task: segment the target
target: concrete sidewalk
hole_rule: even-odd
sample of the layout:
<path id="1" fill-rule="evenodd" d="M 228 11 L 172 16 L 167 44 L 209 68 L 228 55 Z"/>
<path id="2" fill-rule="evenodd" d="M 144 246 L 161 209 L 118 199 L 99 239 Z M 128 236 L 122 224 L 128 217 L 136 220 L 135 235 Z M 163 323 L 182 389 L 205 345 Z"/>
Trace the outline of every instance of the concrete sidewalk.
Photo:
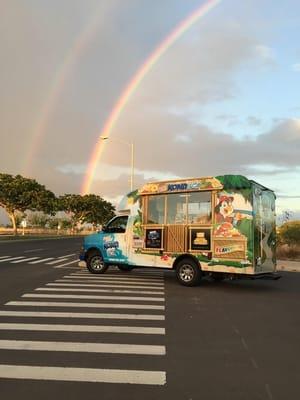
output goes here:
<path id="1" fill-rule="evenodd" d="M 300 261 L 281 260 L 277 260 L 277 271 L 281 271 L 296 272 L 300 272 Z"/>

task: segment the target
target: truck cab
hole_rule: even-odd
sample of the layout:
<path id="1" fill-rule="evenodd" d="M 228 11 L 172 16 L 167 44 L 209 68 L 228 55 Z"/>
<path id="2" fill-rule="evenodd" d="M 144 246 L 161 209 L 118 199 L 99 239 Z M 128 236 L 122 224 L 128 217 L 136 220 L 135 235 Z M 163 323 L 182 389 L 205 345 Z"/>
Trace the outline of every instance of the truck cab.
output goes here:
<path id="1" fill-rule="evenodd" d="M 85 237 L 83 247 L 80 256 L 80 260 L 85 261 L 91 273 L 102 273 L 106 271 L 108 265 L 126 266 L 128 260 L 127 253 L 128 249 L 126 245 L 126 233 L 129 215 L 124 214 L 113 217 L 102 230 L 94 234 Z"/>

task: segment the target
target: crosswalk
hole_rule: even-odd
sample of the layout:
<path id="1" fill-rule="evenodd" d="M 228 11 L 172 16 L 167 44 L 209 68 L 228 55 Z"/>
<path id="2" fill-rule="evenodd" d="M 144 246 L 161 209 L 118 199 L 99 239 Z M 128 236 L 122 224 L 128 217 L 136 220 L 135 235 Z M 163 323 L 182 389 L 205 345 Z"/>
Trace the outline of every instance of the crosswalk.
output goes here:
<path id="1" fill-rule="evenodd" d="M 11 264 L 17 264 L 40 265 L 44 265 L 51 266 L 55 268 L 63 268 L 76 267 L 78 263 L 78 253 L 73 253 L 55 257 L 50 257 L 28 256 L 24 255 L 20 256 L 11 256 L 9 255 L 0 257 L 0 263 Z"/>
<path id="2" fill-rule="evenodd" d="M 166 382 L 165 357 L 166 353 L 165 336 L 165 286 L 163 272 L 159 271 L 143 273 L 139 272 L 126 274 L 113 269 L 106 274 L 93 276 L 86 271 L 69 272 L 63 277 L 36 288 L 31 292 L 25 293 L 16 299 L 12 299 L 0 307 L 0 379 L 32 380 L 89 382 L 164 386 Z M 38 353 L 43 355 L 43 363 L 35 362 Z M 95 357 L 97 361 L 95 368 Z"/>

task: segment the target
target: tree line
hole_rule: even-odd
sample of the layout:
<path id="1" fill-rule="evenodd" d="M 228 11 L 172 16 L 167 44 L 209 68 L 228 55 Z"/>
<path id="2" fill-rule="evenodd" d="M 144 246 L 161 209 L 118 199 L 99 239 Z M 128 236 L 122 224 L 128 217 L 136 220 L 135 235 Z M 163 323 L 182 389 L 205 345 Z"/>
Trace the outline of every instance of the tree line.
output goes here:
<path id="1" fill-rule="evenodd" d="M 69 219 L 72 230 L 79 224 L 89 223 L 95 226 L 104 224 L 115 215 L 115 207 L 109 202 L 94 194 L 83 195 L 75 194 L 65 194 L 57 197 L 54 193 L 35 180 L 18 175 L 14 176 L 9 174 L 0 173 L 0 205 L 6 212 L 9 217 L 13 227 L 14 234 L 17 234 L 17 219 L 21 212 L 25 215 L 26 211 L 40 211 L 49 216 L 55 216 L 57 212 L 64 211 Z"/>

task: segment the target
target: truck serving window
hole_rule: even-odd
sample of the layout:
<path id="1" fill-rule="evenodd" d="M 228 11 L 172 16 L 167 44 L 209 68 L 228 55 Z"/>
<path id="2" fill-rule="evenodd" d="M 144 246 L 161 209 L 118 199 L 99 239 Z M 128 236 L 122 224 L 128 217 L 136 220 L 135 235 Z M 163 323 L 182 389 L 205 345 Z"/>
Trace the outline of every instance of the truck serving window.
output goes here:
<path id="1" fill-rule="evenodd" d="M 188 224 L 211 224 L 211 218 L 212 214 L 211 209 L 211 192 L 197 192 L 188 194 Z"/>
<path id="2" fill-rule="evenodd" d="M 149 196 L 148 199 L 148 213 L 146 223 L 149 224 L 164 224 L 165 212 L 165 196 L 161 195 L 156 195 L 158 196 Z"/>
<path id="3" fill-rule="evenodd" d="M 186 224 L 187 220 L 186 210 L 187 208 L 187 198 L 188 194 L 181 193 L 177 193 L 175 194 L 169 194 L 167 197 L 167 224 L 171 225 L 176 224 Z"/>

